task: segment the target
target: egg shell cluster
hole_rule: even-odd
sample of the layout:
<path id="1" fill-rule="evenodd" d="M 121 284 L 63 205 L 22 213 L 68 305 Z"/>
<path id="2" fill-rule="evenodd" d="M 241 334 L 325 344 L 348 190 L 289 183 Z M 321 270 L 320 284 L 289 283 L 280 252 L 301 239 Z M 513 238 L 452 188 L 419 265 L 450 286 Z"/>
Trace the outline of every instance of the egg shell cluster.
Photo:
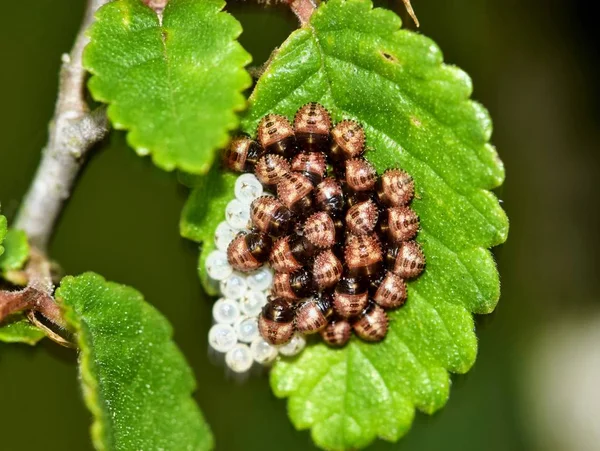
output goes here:
<path id="1" fill-rule="evenodd" d="M 208 338 L 209 346 L 213 351 L 224 354 L 225 365 L 235 373 L 246 373 L 256 364 L 265 365 L 272 363 L 279 355 L 294 356 L 304 348 L 306 341 L 302 335 L 296 334 L 289 342 L 282 346 L 274 346 L 261 337 L 258 327 L 258 320 L 263 308 L 267 303 L 273 283 L 273 270 L 267 265 L 260 266 L 256 270 L 248 272 L 237 271 L 228 262 L 227 251 L 233 240 L 241 233 L 250 233 L 250 206 L 253 200 L 265 194 L 262 185 L 253 174 L 241 174 L 235 182 L 235 198 L 228 203 L 225 210 L 225 220 L 217 226 L 214 239 L 215 249 L 206 257 L 205 266 L 208 277 L 214 285 L 218 286 L 221 297 L 213 304 L 212 314 L 214 323 L 209 331 Z"/>

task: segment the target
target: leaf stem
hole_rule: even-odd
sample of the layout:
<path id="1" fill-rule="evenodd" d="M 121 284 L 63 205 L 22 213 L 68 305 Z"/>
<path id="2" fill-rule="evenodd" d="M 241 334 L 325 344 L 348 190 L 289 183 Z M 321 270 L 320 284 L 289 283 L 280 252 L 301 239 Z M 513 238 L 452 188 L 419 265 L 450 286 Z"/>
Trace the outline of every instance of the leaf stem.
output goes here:
<path id="1" fill-rule="evenodd" d="M 168 0 L 142 0 L 145 4 L 155 11 L 158 16 L 161 23 L 162 25 L 162 22 L 163 12 L 166 7 Z"/>
<path id="2" fill-rule="evenodd" d="M 420 27 L 420 23 L 413 8 L 411 4 L 411 0 L 402 0 L 409 15 L 411 17 L 415 24 L 418 29 Z"/>
<path id="3" fill-rule="evenodd" d="M 46 257 L 38 251 L 33 248 L 26 270 L 28 278 L 28 283 L 26 287 L 18 291 L 0 291 L 0 323 L 9 315 L 25 310 L 32 310 L 40 313 L 47 319 L 58 326 L 65 327 L 65 325 L 60 308 L 55 302 L 52 296 L 54 288 L 51 278 L 50 264 Z"/>
<path id="4" fill-rule="evenodd" d="M 307 24 L 318 5 L 318 0 L 288 0 L 288 4 L 290 8 L 300 21 L 301 27 Z"/>
<path id="5" fill-rule="evenodd" d="M 45 253 L 57 220 L 72 190 L 78 174 L 90 149 L 107 135 L 108 124 L 104 108 L 90 112 L 84 97 L 85 80 L 86 72 L 82 65 L 82 53 L 88 41 L 85 31 L 93 21 L 95 11 L 108 0 L 89 0 L 82 24 L 70 54 L 63 54 L 58 96 L 55 108 L 54 116 L 49 125 L 49 139 L 43 151 L 43 156 L 33 181 L 17 215 L 14 227 L 26 232 L 32 246 Z"/>

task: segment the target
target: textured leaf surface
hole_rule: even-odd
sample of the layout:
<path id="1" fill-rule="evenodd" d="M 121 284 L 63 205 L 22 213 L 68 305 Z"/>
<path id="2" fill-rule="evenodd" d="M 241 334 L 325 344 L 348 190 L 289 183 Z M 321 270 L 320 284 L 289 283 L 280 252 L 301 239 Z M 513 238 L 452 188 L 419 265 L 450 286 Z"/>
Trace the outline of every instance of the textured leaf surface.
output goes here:
<path id="1" fill-rule="evenodd" d="M 85 401 L 94 416 L 92 435 L 95 447 L 100 450 L 206 450 L 212 448 L 212 435 L 191 395 L 195 385 L 193 374 L 172 339 L 172 329 L 166 319 L 143 299 L 140 293 L 129 287 L 108 282 L 96 274 L 87 273 L 81 276 L 64 278 L 55 296 L 64 307 L 66 319 L 76 332 L 80 353 L 80 370 Z"/>
<path id="2" fill-rule="evenodd" d="M 216 228 L 219 223 L 225 220 L 225 209 L 227 204 L 234 196 L 234 186 L 237 175 L 222 170 L 216 164 L 206 176 L 199 176 L 192 180 L 188 177 L 185 178 L 185 183 L 194 187 L 184 207 L 180 222 L 180 231 L 182 236 L 191 240 L 202 243 L 198 267 L 200 279 L 207 294 L 218 295 L 218 287 L 211 284 L 203 268 L 206 257 L 211 251 L 215 249 L 214 234 Z"/>
<path id="3" fill-rule="evenodd" d="M 5 217 L 1 215 L 0 216 L 0 256 L 2 256 L 4 252 L 4 248 L 2 244 L 5 238 L 7 231 L 7 222 Z"/>
<path id="4" fill-rule="evenodd" d="M 292 34 L 279 50 L 254 90 L 243 128 L 253 135 L 260 118 L 269 112 L 292 116 L 300 105 L 315 100 L 325 105 L 336 119 L 353 118 L 366 127 L 369 151 L 367 156 L 381 172 L 388 167 L 402 167 L 415 177 L 417 194 L 413 207 L 421 219 L 422 229 L 418 237 L 427 257 L 427 269 L 421 278 L 410 284 L 407 306 L 390 314 L 391 322 L 388 337 L 380 344 L 370 345 L 355 339 L 341 351 L 319 344 L 310 347 L 297 359 L 276 363 L 271 375 L 272 388 L 279 397 L 289 397 L 289 415 L 298 429 L 311 428 L 315 443 L 326 449 L 350 449 L 364 447 L 377 437 L 394 442 L 410 428 L 415 408 L 431 414 L 443 406 L 449 395 L 449 372 L 464 373 L 474 364 L 477 346 L 472 313 L 490 313 L 499 299 L 499 277 L 489 247 L 502 243 L 507 237 L 508 221 L 495 196 L 489 190 L 502 184 L 505 170 L 489 142 L 492 125 L 485 108 L 469 100 L 472 88 L 470 78 L 457 68 L 443 64 L 439 48 L 427 37 L 399 29 L 401 20 L 389 10 L 373 9 L 369 0 L 330 0 L 319 8 L 308 25 Z"/>
<path id="5" fill-rule="evenodd" d="M 128 142 L 141 155 L 151 154 L 156 165 L 167 170 L 178 168 L 194 173 L 206 173 L 213 162 L 216 149 L 224 146 L 228 140 L 228 131 L 237 127 L 238 121 L 235 112 L 244 108 L 246 102 L 240 92 L 250 86 L 251 80 L 243 67 L 250 62 L 250 56 L 236 40 L 241 32 L 241 26 L 230 14 L 221 11 L 226 2 L 219 0 L 171 0 L 165 8 L 162 26 L 156 14 L 138 0 L 117 0 L 106 5 L 97 12 L 97 21 L 90 31 L 91 41 L 84 54 L 84 65 L 93 74 L 89 83 L 89 89 L 96 100 L 110 104 L 107 112 L 115 128 L 129 130 Z"/>
<path id="6" fill-rule="evenodd" d="M 30 345 L 34 345 L 45 337 L 45 333 L 33 325 L 25 318 L 21 314 L 17 314 L 6 319 L 0 326 L 0 341 L 7 343 L 22 343 Z"/>
<path id="7" fill-rule="evenodd" d="M 0 272 L 5 273 L 9 271 L 21 269 L 27 260 L 29 253 L 29 247 L 26 234 L 22 231 L 13 229 L 10 229 L 7 233 L 3 243 L 4 249 L 4 253 L 0 257 Z"/>

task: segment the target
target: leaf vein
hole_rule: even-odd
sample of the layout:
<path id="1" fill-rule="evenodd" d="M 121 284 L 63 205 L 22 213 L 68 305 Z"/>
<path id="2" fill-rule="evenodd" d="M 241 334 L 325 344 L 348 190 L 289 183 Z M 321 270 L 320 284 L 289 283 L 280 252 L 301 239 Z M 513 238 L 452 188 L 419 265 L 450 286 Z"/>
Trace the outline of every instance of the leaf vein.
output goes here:
<path id="1" fill-rule="evenodd" d="M 470 149 L 469 143 L 462 136 L 458 135 L 454 129 L 448 124 L 442 121 L 437 114 L 428 108 L 420 107 L 411 94 L 407 91 L 403 91 L 405 96 L 416 110 L 426 112 L 429 118 L 433 119 L 436 123 L 442 127 L 457 139 L 457 141 L 464 145 L 464 149 Z M 328 57 L 351 65 L 366 72 L 374 74 L 384 80 L 386 80 L 396 86 L 399 84 L 383 74 L 360 65 L 355 62 L 344 59 L 339 56 L 329 53 L 324 49 L 319 50 Z M 473 153 L 479 162 L 485 167 L 485 163 L 477 152 L 473 151 Z M 358 35 L 374 36 L 371 34 L 357 30 L 350 30 Z M 328 32 L 322 32 L 325 36 Z M 346 29 L 341 29 L 337 31 L 348 30 Z M 335 34 L 333 30 L 329 33 Z M 481 144 L 486 144 L 483 142 L 477 142 Z M 404 30 L 398 30 L 398 32 L 402 32 Z"/>
<path id="2" fill-rule="evenodd" d="M 406 150 L 412 157 L 421 162 L 426 166 L 450 189 L 458 196 L 466 200 L 469 204 L 485 221 L 489 225 L 497 232 L 498 231 L 494 224 L 476 207 L 468 196 L 460 192 L 453 186 L 433 167 L 422 159 L 417 156 L 406 147 Z M 325 64 L 325 55 L 330 57 L 357 67 L 368 72 L 372 72 L 351 62 L 326 53 L 321 47 L 319 39 L 315 31 L 311 26 L 312 35 L 315 41 L 315 46 L 319 54 L 321 65 L 319 70 L 325 73 L 325 78 L 330 98 L 334 99 L 331 81 L 328 75 L 328 70 Z M 380 134 L 384 136 L 391 142 L 397 143 L 397 141 L 386 133 L 367 123 L 364 124 Z M 375 72 L 375 74 L 396 85 L 393 81 Z M 282 99 L 284 100 L 294 93 L 291 93 Z M 337 107 L 342 111 L 348 113 L 345 109 Z M 414 106 L 415 102 L 412 98 L 411 102 Z M 280 100 L 277 104 L 282 104 Z M 448 128 L 445 124 L 444 128 Z M 479 156 L 477 157 L 481 163 Z M 351 115 L 355 116 L 354 114 L 350 113 Z"/>

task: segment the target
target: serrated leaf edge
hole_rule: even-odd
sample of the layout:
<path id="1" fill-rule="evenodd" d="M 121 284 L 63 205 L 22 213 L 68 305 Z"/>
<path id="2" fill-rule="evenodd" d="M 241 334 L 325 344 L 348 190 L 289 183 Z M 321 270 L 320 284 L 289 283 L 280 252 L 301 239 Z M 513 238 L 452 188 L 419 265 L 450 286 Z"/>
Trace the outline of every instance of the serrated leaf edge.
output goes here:
<path id="1" fill-rule="evenodd" d="M 505 178 L 504 166 L 497 153 L 495 147 L 488 142 L 491 136 L 491 120 L 487 111 L 482 105 L 470 98 L 472 94 L 472 85 L 470 77 L 463 71 L 457 67 L 445 64 L 441 58 L 441 52 L 435 43 L 430 42 L 440 56 L 440 60 L 436 63 L 440 69 L 449 68 L 456 72 L 457 76 L 468 81 L 468 89 L 464 90 L 462 100 L 480 113 L 474 116 L 484 132 L 485 142 L 482 143 L 490 154 L 496 166 L 491 170 L 495 171 L 495 179 L 486 186 L 475 187 L 475 190 L 479 189 L 484 195 L 493 197 L 496 202 L 498 201 L 495 195 L 488 189 L 493 189 L 501 185 Z M 505 225 L 504 229 L 497 230 L 496 240 L 489 242 L 476 247 L 485 251 L 488 259 L 495 263 L 491 252 L 488 248 L 502 243 L 507 239 L 509 222 L 506 213 L 497 203 L 496 214 L 502 216 L 501 220 Z M 329 4 L 325 4 L 316 11 L 311 20 L 300 30 L 293 33 L 282 45 L 282 51 L 288 42 L 291 46 L 294 38 L 300 38 L 301 31 L 308 30 L 319 51 L 319 39 L 315 34 L 312 22 L 314 18 L 323 13 L 323 9 L 332 6 Z M 465 313 L 469 315 L 474 324 L 472 313 L 488 313 L 493 311 L 499 299 L 500 294 L 498 289 L 498 294 L 487 302 L 483 311 L 474 312 L 464 305 Z M 288 409 L 293 396 L 293 391 L 280 390 L 275 381 L 275 373 L 271 372 L 271 386 L 276 396 L 282 398 L 288 397 Z M 311 435 L 316 444 L 323 445 L 319 442 L 315 427 L 323 422 L 316 423 L 300 424 L 291 417 L 294 425 L 300 429 L 311 429 Z M 410 405 L 424 412 L 431 414 L 444 406 L 449 396 L 449 391 L 443 404 L 438 406 L 418 406 L 410 399 Z M 451 372 L 460 373 L 466 373 L 475 362 L 476 350 L 472 358 L 463 368 L 456 368 Z M 406 32 L 400 26 L 400 21 L 394 14 L 393 18 L 397 21 L 398 29 L 391 33 L 390 39 L 394 34 Z M 371 3 L 369 13 L 376 11 L 385 14 L 393 15 L 393 13 L 379 8 L 375 9 Z M 272 76 L 274 70 L 271 63 L 264 72 L 263 77 Z M 448 374 L 448 391 L 450 383 L 450 371 L 443 365 L 439 366 Z M 400 438 L 407 431 L 401 431 L 393 437 L 394 441 Z M 250 97 L 251 105 L 257 92 L 255 89 Z M 372 441 L 374 436 L 365 441 L 365 445 Z M 497 283 L 499 287 L 499 276 L 496 268 Z M 319 54 L 323 67 L 323 54 Z M 481 155 L 477 154 L 477 158 L 483 162 Z M 379 437 L 388 440 L 392 438 L 379 436 Z M 461 192 L 456 194 L 466 198 Z M 458 261 L 464 264 L 457 254 Z M 346 361 L 350 357 L 346 355 Z M 326 73 L 326 69 L 321 69 Z M 329 373 L 330 368 L 325 373 Z"/>
<path id="2" fill-rule="evenodd" d="M 238 22 L 238 29 L 236 34 L 232 35 L 232 42 L 235 43 L 241 68 L 238 72 L 239 81 L 236 94 L 237 102 L 233 105 L 229 119 L 220 138 L 213 147 L 212 155 L 202 166 L 191 165 L 184 162 L 174 163 L 165 160 L 161 154 L 153 149 L 145 148 L 136 137 L 140 135 L 139 128 L 134 124 L 129 124 L 120 120 L 120 115 L 118 114 L 119 102 L 106 98 L 92 88 L 94 77 L 102 76 L 93 68 L 86 64 L 86 69 L 91 75 L 88 86 L 94 100 L 108 104 L 107 115 L 115 129 L 127 131 L 126 140 L 139 156 L 150 156 L 156 166 L 167 171 L 172 171 L 177 169 L 194 174 L 206 174 L 215 160 L 215 149 L 223 148 L 230 140 L 229 132 L 239 127 L 240 121 L 236 113 L 245 110 L 248 104 L 242 93 L 252 85 L 252 79 L 244 68 L 252 61 L 252 56 L 236 41 L 243 31 Z M 237 21 L 231 14 L 223 10 L 226 5 L 225 1 L 221 1 L 217 14 L 222 14 L 231 19 Z M 87 36 L 91 39 L 93 32 L 93 24 L 87 32 Z M 157 16 L 155 25 L 158 29 L 162 27 Z M 168 5 L 164 12 L 167 15 L 170 9 Z M 84 52 L 84 65 L 85 63 L 85 50 Z M 110 1 L 105 7 L 111 4 Z"/>

